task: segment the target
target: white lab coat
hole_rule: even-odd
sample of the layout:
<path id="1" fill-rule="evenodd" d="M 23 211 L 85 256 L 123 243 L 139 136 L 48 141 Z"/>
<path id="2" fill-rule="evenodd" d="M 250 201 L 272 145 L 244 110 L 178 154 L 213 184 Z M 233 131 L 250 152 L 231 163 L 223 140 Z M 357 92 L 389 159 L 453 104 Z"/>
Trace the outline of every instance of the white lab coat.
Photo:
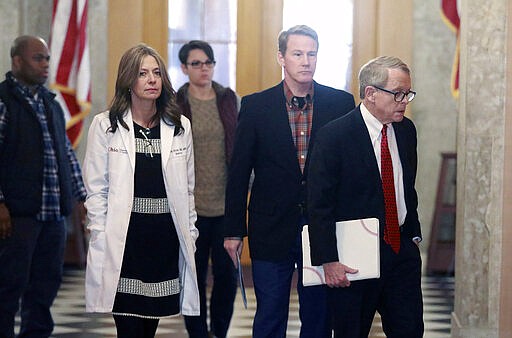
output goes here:
<path id="1" fill-rule="evenodd" d="M 99 113 L 93 120 L 88 133 L 87 148 L 83 168 L 85 185 L 87 190 L 86 206 L 91 234 L 87 259 L 85 290 L 87 312 L 111 312 L 120 275 L 125 244 L 134 195 L 135 140 L 131 110 L 124 115 L 124 120 L 130 128 L 129 132 L 121 126 L 113 133 L 107 131 L 110 126 L 108 112 Z M 185 117 L 180 118 L 185 131 L 180 135 L 174 136 L 174 127 L 160 121 L 162 170 L 167 195 L 172 216 L 180 243 L 180 253 L 179 262 L 181 290 L 181 313 L 185 315 L 200 315 L 199 297 L 194 256 L 196 240 L 199 234 L 195 226 L 196 216 L 193 192 L 194 188 L 194 160 L 190 121 Z"/>

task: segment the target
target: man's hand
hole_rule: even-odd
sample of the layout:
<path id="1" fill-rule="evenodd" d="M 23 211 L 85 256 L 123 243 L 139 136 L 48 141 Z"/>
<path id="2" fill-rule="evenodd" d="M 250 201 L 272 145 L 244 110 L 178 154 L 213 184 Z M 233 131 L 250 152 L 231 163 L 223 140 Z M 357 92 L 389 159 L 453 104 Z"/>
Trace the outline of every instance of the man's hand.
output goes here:
<path id="1" fill-rule="evenodd" d="M 331 262 L 323 264 L 324 271 L 326 283 L 329 287 L 346 287 L 350 286 L 350 282 L 347 277 L 346 273 L 356 273 L 359 271 L 356 269 L 354 269 L 342 264 L 339 262 Z"/>
<path id="2" fill-rule="evenodd" d="M 240 257 L 242 250 L 243 246 L 243 242 L 241 239 L 225 238 L 224 241 L 224 247 L 227 252 L 231 258 L 234 264 L 235 268 L 238 268 L 238 257 Z"/>
<path id="3" fill-rule="evenodd" d="M 6 239 L 6 238 L 11 236 L 12 232 L 12 226 L 11 219 L 9 211 L 6 206 L 5 203 L 0 203 L 0 239 Z"/>

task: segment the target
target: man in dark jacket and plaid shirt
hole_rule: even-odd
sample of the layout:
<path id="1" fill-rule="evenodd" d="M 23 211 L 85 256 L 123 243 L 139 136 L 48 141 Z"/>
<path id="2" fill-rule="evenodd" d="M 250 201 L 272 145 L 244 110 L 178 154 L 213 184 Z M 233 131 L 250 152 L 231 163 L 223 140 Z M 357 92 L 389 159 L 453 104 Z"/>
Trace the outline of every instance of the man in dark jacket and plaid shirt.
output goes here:
<path id="1" fill-rule="evenodd" d="M 49 337 L 54 329 L 50 309 L 61 283 L 66 232 L 65 227 L 65 216 L 69 215 L 77 200 L 82 220 L 86 216 L 83 205 L 86 195 L 79 165 L 65 130 L 64 114 L 54 95 L 43 86 L 48 77 L 49 51 L 45 40 L 34 36 L 23 36 L 16 38 L 11 49 L 12 70 L 6 74 L 6 79 L 0 85 L 0 181 L 0 337 L 14 337 L 14 319 L 21 299 L 21 325 L 19 337 Z"/>

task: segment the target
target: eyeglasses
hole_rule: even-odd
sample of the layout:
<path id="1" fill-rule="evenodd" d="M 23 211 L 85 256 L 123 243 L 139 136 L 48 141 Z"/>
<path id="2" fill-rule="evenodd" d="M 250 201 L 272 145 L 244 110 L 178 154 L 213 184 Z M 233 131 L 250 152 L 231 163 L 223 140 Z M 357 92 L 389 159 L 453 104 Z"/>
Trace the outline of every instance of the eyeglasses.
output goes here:
<path id="1" fill-rule="evenodd" d="M 394 100 L 397 102 L 402 102 L 404 98 L 407 98 L 407 102 L 411 102 L 415 97 L 416 93 L 415 91 L 410 91 L 406 92 L 400 91 L 396 91 L 396 92 L 385 89 L 375 85 L 372 86 L 376 88 L 378 88 L 377 89 L 391 94 L 394 95 Z"/>
<path id="2" fill-rule="evenodd" d="M 194 61 L 190 63 L 185 63 L 195 69 L 201 69 L 203 65 L 206 65 L 207 68 L 212 68 L 215 66 L 216 62 L 217 61 L 211 60 L 207 60 L 204 62 L 198 61 Z"/>

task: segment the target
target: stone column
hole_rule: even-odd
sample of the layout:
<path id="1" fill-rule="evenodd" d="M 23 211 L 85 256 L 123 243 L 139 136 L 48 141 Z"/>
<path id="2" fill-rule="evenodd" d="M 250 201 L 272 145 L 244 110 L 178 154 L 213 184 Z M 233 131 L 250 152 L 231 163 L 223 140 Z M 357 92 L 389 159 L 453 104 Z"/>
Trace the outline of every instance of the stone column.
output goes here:
<path id="1" fill-rule="evenodd" d="M 452 317 L 452 337 L 484 338 L 495 337 L 511 337 L 512 323 L 510 309 L 510 297 L 501 299 L 509 294 L 510 280 L 512 259 L 505 244 L 512 240 L 509 229 L 512 218 L 503 211 L 510 206 L 510 163 L 505 156 L 510 154 L 512 128 L 510 124 L 511 105 L 506 101 L 510 94 L 511 74 L 507 59 L 512 59 L 512 52 L 507 44 L 511 30 L 510 7 L 509 0 L 491 0 L 484 2 L 477 0 L 462 0 L 460 10 L 461 14 L 460 107 L 457 141 L 458 166 L 457 181 L 457 221 L 455 305 Z"/>

